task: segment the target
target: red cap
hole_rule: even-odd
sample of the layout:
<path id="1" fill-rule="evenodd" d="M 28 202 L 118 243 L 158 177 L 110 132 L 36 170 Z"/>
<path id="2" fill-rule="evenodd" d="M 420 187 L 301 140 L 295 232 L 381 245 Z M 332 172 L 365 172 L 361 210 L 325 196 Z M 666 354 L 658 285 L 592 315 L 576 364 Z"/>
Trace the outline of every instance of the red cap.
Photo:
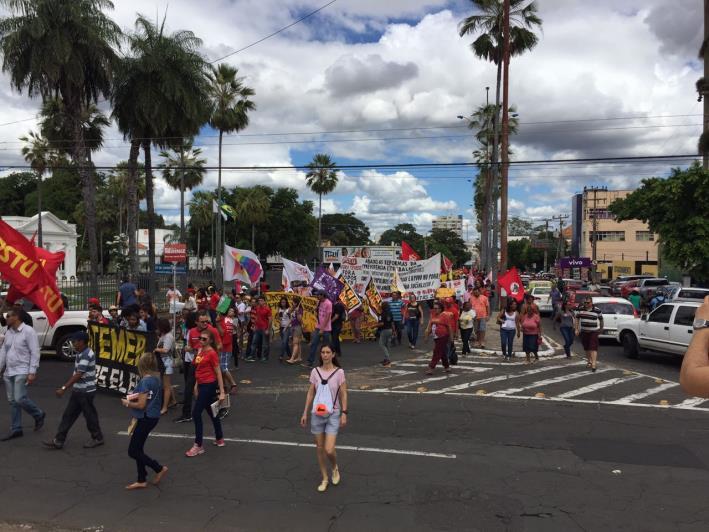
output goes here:
<path id="1" fill-rule="evenodd" d="M 88 304 L 91 305 L 100 305 L 100 300 L 97 298 L 93 297 L 88 299 Z"/>

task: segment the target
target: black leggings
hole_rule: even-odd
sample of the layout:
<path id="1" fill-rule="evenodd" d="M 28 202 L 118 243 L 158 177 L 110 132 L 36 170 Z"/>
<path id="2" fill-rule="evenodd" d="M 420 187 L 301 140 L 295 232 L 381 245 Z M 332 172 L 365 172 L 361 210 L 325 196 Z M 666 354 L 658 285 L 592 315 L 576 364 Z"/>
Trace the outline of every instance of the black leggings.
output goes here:
<path id="1" fill-rule="evenodd" d="M 142 483 L 146 482 L 147 474 L 146 465 L 157 473 L 161 471 L 163 466 L 156 461 L 145 454 L 144 450 L 144 446 L 149 434 L 155 427 L 158 424 L 159 418 L 149 418 L 145 417 L 137 419 L 137 424 L 131 437 L 128 450 L 128 456 L 136 461 L 138 476 L 138 482 Z"/>
<path id="2" fill-rule="evenodd" d="M 203 434 L 202 411 L 206 410 L 214 426 L 215 438 L 218 440 L 223 438 L 222 426 L 220 420 L 212 414 L 211 405 L 216 399 L 218 385 L 217 382 L 203 384 L 198 384 L 198 394 L 193 408 L 192 416 L 195 428 L 195 444 L 201 447 L 203 440 Z"/>

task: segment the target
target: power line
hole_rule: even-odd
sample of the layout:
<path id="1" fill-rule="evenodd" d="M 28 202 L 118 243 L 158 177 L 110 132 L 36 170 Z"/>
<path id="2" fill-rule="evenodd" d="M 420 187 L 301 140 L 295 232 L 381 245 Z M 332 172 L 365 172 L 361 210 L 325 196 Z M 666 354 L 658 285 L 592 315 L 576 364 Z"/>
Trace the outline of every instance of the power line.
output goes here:
<path id="1" fill-rule="evenodd" d="M 212 64 L 219 62 L 229 57 L 252 47 L 290 28 L 312 16 L 336 2 L 338 0 L 331 0 L 330 2 L 305 15 L 299 19 L 254 42 L 244 47 L 223 56 L 210 62 Z"/>

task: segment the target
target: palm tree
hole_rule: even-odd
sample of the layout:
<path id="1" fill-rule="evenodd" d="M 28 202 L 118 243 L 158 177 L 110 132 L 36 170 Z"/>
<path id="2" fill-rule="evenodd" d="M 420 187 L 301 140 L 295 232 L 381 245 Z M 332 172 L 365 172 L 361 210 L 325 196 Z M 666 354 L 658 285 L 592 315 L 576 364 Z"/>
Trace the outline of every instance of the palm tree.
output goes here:
<path id="1" fill-rule="evenodd" d="M 43 136 L 46 137 L 52 149 L 67 155 L 71 155 L 71 143 L 66 140 L 72 136 L 72 119 L 67 113 L 65 105 L 60 99 L 53 98 L 45 101 L 40 112 L 40 128 Z M 83 130 L 84 141 L 88 150 L 88 160 L 91 161 L 91 153 L 99 150 L 103 145 L 103 130 L 110 125 L 110 121 L 98 108 L 95 104 L 90 103 L 81 110 L 79 121 Z"/>
<path id="2" fill-rule="evenodd" d="M 318 245 L 319 251 L 322 246 L 322 198 L 323 194 L 327 195 L 336 188 L 338 181 L 338 171 L 336 168 L 336 163 L 332 161 L 329 155 L 317 153 L 307 166 L 309 170 L 306 176 L 306 184 L 314 193 L 318 194 L 319 198 L 318 235 Z"/>
<path id="3" fill-rule="evenodd" d="M 127 233 L 127 228 L 124 232 L 123 220 L 128 217 L 127 207 L 129 179 L 130 180 L 127 161 L 120 161 L 114 168 L 108 176 L 107 187 L 117 204 L 119 221 L 118 226 L 118 234 Z M 145 170 L 143 164 L 137 164 L 136 194 L 138 202 L 145 199 Z"/>
<path id="4" fill-rule="evenodd" d="M 493 114 L 493 131 L 491 161 L 492 165 L 491 181 L 496 181 L 496 176 L 499 172 L 498 157 L 499 136 L 497 132 L 500 120 L 499 116 L 503 50 L 503 27 L 504 5 L 503 0 L 470 0 L 479 13 L 466 18 L 459 24 L 459 36 L 478 35 L 471 47 L 476 56 L 491 62 L 497 65 L 496 96 L 494 109 L 499 111 Z M 538 37 L 531 29 L 542 26 L 542 20 L 537 14 L 537 6 L 535 1 L 523 0 L 510 0 L 510 56 L 520 55 L 534 48 L 538 42 Z M 492 183 L 486 185 L 485 203 L 492 204 L 492 191 L 497 187 Z M 492 250 L 497 246 L 487 246 L 487 260 L 483 260 L 489 267 L 493 261 Z M 481 235 L 481 242 L 485 243 L 487 235 Z"/>
<path id="5" fill-rule="evenodd" d="M 184 211 L 185 207 L 184 194 L 185 190 L 190 190 L 200 185 L 204 179 L 206 159 L 199 158 L 202 152 L 201 148 L 192 148 L 193 139 L 189 139 L 170 151 L 162 150 L 159 155 L 164 158 L 165 162 L 158 167 L 162 169 L 162 176 L 170 187 L 180 191 L 180 240 L 185 243 L 185 234 Z"/>
<path id="6" fill-rule="evenodd" d="M 212 109 L 210 121 L 210 125 L 219 132 L 218 171 L 217 200 L 220 206 L 222 201 L 222 143 L 224 133 L 238 132 L 246 128 L 249 123 L 248 113 L 256 108 L 255 104 L 250 98 L 255 94 L 254 90 L 243 84 L 243 78 L 238 78 L 238 69 L 223 63 L 212 69 L 210 76 L 211 90 L 211 103 Z M 216 230 L 217 252 L 221 257 L 221 223 L 218 219 Z M 217 278 L 221 280 L 221 261 L 217 258 Z"/>
<path id="7" fill-rule="evenodd" d="M 31 130 L 28 135 L 20 137 L 19 140 L 25 143 L 21 150 L 24 159 L 36 173 L 38 181 L 37 188 L 37 210 L 38 214 L 37 235 L 37 247 L 43 247 L 42 214 L 42 180 L 43 176 L 51 162 L 50 160 L 52 156 L 47 139 Z"/>
<path id="8" fill-rule="evenodd" d="M 97 275 L 98 251 L 96 234 L 95 181 L 88 165 L 88 151 L 81 118 L 86 107 L 101 96 L 106 97 L 110 94 L 113 69 L 116 59 L 115 49 L 121 37 L 121 30 L 103 11 L 114 8 L 110 0 L 1 0 L 10 16 L 0 19 L 0 46 L 3 57 L 2 70 L 10 75 L 12 86 L 20 92 L 26 89 L 29 97 L 40 96 L 45 100 L 54 97 L 61 98 L 71 125 L 71 157 L 79 172 L 82 182 L 82 195 L 87 206 L 85 224 L 89 240 L 90 272 L 91 290 L 96 295 L 98 291 Z"/>
<path id="9" fill-rule="evenodd" d="M 137 159 L 142 148 L 145 160 L 146 201 L 148 214 L 149 248 L 148 252 L 150 272 L 154 271 L 155 259 L 154 198 L 151 150 L 152 145 L 165 149 L 179 139 L 197 134 L 200 128 L 209 118 L 209 82 L 207 76 L 207 64 L 198 51 L 202 41 L 189 31 L 179 31 L 169 34 L 165 33 L 165 17 L 160 25 L 154 24 L 140 14 L 135 21 L 136 30 L 129 38 L 131 55 L 123 60 L 117 75 L 113 96 L 114 116 L 122 133 L 131 143 L 129 157 L 129 174 L 132 181 L 136 179 Z M 134 239 L 134 222 L 138 209 L 138 203 L 134 195 L 134 187 L 129 182 L 129 238 Z M 129 244 L 131 253 L 135 254 L 135 245 L 132 240 Z"/>
<path id="10" fill-rule="evenodd" d="M 237 215 L 237 219 L 251 225 L 251 249 L 255 254 L 255 226 L 265 223 L 268 220 L 270 207 L 270 199 L 267 193 L 261 188 L 257 186 L 243 190 L 237 200 L 237 205 L 236 209 Z"/>
<path id="11" fill-rule="evenodd" d="M 215 197 L 213 192 L 201 191 L 196 191 L 188 204 L 190 215 L 190 219 L 189 224 L 197 230 L 197 245 L 196 254 L 199 259 L 201 256 L 201 231 L 210 226 L 213 220 L 213 202 Z"/>

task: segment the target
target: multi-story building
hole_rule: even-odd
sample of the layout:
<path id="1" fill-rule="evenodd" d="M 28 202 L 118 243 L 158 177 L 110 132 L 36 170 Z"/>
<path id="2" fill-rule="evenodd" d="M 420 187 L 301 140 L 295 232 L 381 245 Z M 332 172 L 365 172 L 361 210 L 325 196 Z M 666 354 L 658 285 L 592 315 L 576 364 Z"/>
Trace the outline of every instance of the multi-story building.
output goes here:
<path id="1" fill-rule="evenodd" d="M 610 190 L 595 188 L 585 188 L 583 194 L 578 194 L 572 198 L 572 249 L 578 257 L 594 257 L 593 251 L 594 239 L 596 248 L 595 258 L 597 262 L 601 278 L 613 278 L 619 275 L 648 273 L 657 275 L 658 254 L 657 235 L 651 232 L 644 222 L 636 220 L 617 221 L 608 208 L 611 203 L 630 194 L 633 190 Z"/>
<path id="2" fill-rule="evenodd" d="M 454 232 L 463 239 L 463 217 L 461 214 L 456 216 L 439 216 L 435 218 L 432 222 L 432 229 L 445 229 L 450 230 Z"/>

